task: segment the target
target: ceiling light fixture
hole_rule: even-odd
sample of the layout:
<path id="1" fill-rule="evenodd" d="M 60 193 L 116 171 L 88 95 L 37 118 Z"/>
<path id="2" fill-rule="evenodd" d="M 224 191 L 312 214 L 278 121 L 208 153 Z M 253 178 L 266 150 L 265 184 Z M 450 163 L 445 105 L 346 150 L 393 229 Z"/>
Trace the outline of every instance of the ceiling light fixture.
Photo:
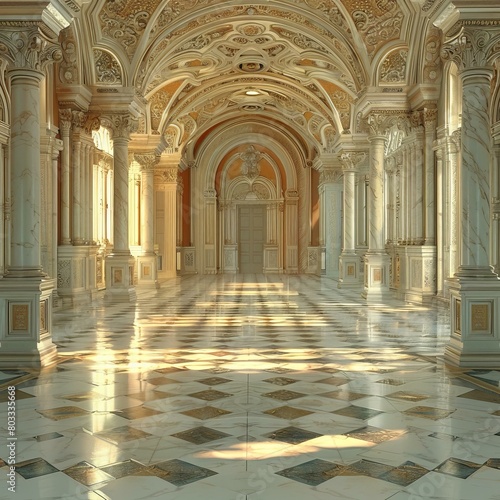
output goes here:
<path id="1" fill-rule="evenodd" d="M 260 92 L 256 90 L 247 90 L 245 93 L 245 95 L 251 96 L 255 96 L 260 95 Z"/>

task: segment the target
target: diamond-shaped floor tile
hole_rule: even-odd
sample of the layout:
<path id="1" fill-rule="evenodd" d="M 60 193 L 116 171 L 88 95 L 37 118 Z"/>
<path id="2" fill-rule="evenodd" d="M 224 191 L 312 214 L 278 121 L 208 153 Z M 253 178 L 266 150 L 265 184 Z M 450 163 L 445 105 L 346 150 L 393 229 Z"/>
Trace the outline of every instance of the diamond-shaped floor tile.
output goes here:
<path id="1" fill-rule="evenodd" d="M 360 399 L 366 397 L 368 395 L 355 392 L 347 391 L 334 391 L 330 392 L 318 394 L 321 396 L 345 401 L 350 401 Z"/>
<path id="2" fill-rule="evenodd" d="M 299 444 L 306 441 L 323 436 L 320 434 L 302 429 L 297 427 L 290 426 L 273 432 L 265 435 L 267 437 L 274 440 L 285 442 L 292 444 Z"/>
<path id="3" fill-rule="evenodd" d="M 484 390 L 476 389 L 460 395 L 458 397 L 493 403 L 500 404 L 500 394 Z"/>
<path id="4" fill-rule="evenodd" d="M 410 461 L 408 461 L 379 476 L 379 480 L 380 479 L 405 487 L 411 484 L 429 472 L 429 471 L 421 466 Z"/>
<path id="5" fill-rule="evenodd" d="M 119 410 L 114 411 L 110 412 L 124 418 L 131 420 L 148 417 L 151 416 L 161 414 L 162 412 L 152 409 L 140 406 L 134 406 L 136 407 L 131 407 Z"/>
<path id="6" fill-rule="evenodd" d="M 317 383 L 330 384 L 328 385 L 340 386 L 349 383 L 349 380 L 344 378 L 338 377 L 328 377 L 330 378 L 323 379 L 316 382 Z"/>
<path id="7" fill-rule="evenodd" d="M 263 394 L 262 393 L 263 396 L 279 400 L 286 401 L 296 399 L 301 397 L 306 396 L 306 394 L 300 393 L 294 391 L 284 390 L 280 390 L 272 392 Z"/>
<path id="8" fill-rule="evenodd" d="M 402 385 L 406 383 L 404 380 L 388 378 L 389 379 L 385 379 L 377 381 L 376 383 L 380 383 L 390 385 L 397 386 Z"/>
<path id="9" fill-rule="evenodd" d="M 211 389 L 209 390 L 201 391 L 196 393 L 188 394 L 188 396 L 208 401 L 212 401 L 228 397 L 233 395 L 228 393 L 227 393 L 216 390 Z"/>
<path id="10" fill-rule="evenodd" d="M 90 486 L 104 482 L 106 482 L 114 479 L 112 476 L 95 467 L 87 462 L 81 462 L 62 471 L 67 475 L 77 481 L 86 486 Z"/>
<path id="11" fill-rule="evenodd" d="M 33 395 L 25 392 L 21 390 L 17 389 L 16 391 L 15 389 L 15 399 L 18 400 L 31 398 L 36 397 Z M 0 391 L 0 403 L 6 402 L 9 401 L 10 391 Z M 6 381 L 0 380 L 0 382 L 5 383 L 6 383 Z"/>
<path id="12" fill-rule="evenodd" d="M 402 412 L 404 414 L 415 417 L 425 418 L 433 420 L 437 420 L 445 418 L 454 412 L 456 410 L 446 410 L 433 407 L 425 406 L 417 406 L 408 409 Z"/>
<path id="13" fill-rule="evenodd" d="M 292 372 L 293 370 L 288 368 L 282 367 L 275 367 L 277 368 L 266 369 L 265 371 L 273 373 L 278 373 L 280 374 Z"/>
<path id="14" fill-rule="evenodd" d="M 197 382 L 202 383 L 209 386 L 217 385 L 226 383 L 231 381 L 232 380 L 220 377 L 208 377 L 210 378 L 200 379 L 202 380 L 197 380 Z"/>
<path id="15" fill-rule="evenodd" d="M 334 411 L 332 413 L 343 416 L 352 418 L 356 418 L 362 420 L 366 420 L 376 416 L 382 413 L 381 411 L 375 410 L 368 408 L 360 407 L 351 405 L 347 407 Z"/>
<path id="16" fill-rule="evenodd" d="M 455 458 L 450 458 L 438 466 L 434 471 L 453 476 L 458 478 L 465 479 L 478 470 L 483 465 Z"/>
<path id="17" fill-rule="evenodd" d="M 171 436 L 190 442 L 194 444 L 202 444 L 206 443 L 226 437 L 231 436 L 229 434 L 205 427 L 201 426 L 189 430 L 173 434 Z"/>
<path id="18" fill-rule="evenodd" d="M 112 464 L 105 466 L 100 467 L 100 470 L 112 476 L 116 479 L 129 476 L 150 476 L 154 475 L 152 471 L 147 467 L 136 461 L 131 459 L 125 461 Z"/>
<path id="19" fill-rule="evenodd" d="M 316 486 L 338 475 L 343 471 L 344 467 L 331 462 L 319 459 L 316 459 L 275 473 L 279 475 L 310 486 Z"/>
<path id="20" fill-rule="evenodd" d="M 118 444 L 147 437 L 153 435 L 144 431 L 128 426 L 122 426 L 110 430 L 98 432 L 93 435 L 99 438 L 110 442 L 114 444 Z"/>
<path id="21" fill-rule="evenodd" d="M 45 417 L 56 421 L 64 419 L 72 418 L 80 416 L 89 415 L 90 412 L 75 406 L 64 406 L 50 409 L 42 410 L 35 410 L 39 413 Z"/>
<path id="22" fill-rule="evenodd" d="M 218 417 L 223 415 L 230 414 L 231 412 L 219 408 L 208 406 L 198 408 L 181 412 L 182 414 L 196 418 L 201 420 L 205 420 Z"/>
<path id="23" fill-rule="evenodd" d="M 369 426 L 367 426 L 344 434 L 353 438 L 375 443 L 381 443 L 402 435 L 406 431 L 396 430 L 386 430 Z"/>
<path id="24" fill-rule="evenodd" d="M 217 474 L 217 472 L 179 460 L 171 460 L 157 464 L 153 467 L 151 469 L 155 475 L 177 486 L 183 486 Z"/>
<path id="25" fill-rule="evenodd" d="M 297 381 L 298 380 L 285 377 L 275 377 L 273 378 L 265 379 L 264 382 L 270 383 L 275 385 L 284 386 L 297 382 Z"/>
<path id="26" fill-rule="evenodd" d="M 28 479 L 34 478 L 60 471 L 45 460 L 41 458 L 37 458 L 18 463 L 16 466 L 15 471 L 20 474 L 23 478 Z"/>
<path id="27" fill-rule="evenodd" d="M 275 408 L 262 412 L 264 413 L 275 416 L 279 418 L 291 420 L 305 416 L 314 413 L 314 412 L 288 406 L 283 406 L 281 407 Z"/>
<path id="28" fill-rule="evenodd" d="M 364 459 L 349 465 L 346 467 L 342 474 L 343 475 L 362 475 L 374 478 L 379 478 L 383 475 L 389 473 L 394 467 L 388 465 L 370 461 Z"/>
<path id="29" fill-rule="evenodd" d="M 407 401 L 416 402 L 429 398 L 429 396 L 427 395 L 418 394 L 409 392 L 402 391 L 398 391 L 390 394 L 387 394 L 386 397 L 391 398 L 399 399 Z"/>

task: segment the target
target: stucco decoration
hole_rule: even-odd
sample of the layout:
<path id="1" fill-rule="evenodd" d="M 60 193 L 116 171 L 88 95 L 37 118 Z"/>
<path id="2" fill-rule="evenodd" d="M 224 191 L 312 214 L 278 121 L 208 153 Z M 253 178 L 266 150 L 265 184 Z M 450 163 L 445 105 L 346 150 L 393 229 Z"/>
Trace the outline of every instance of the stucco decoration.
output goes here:
<path id="1" fill-rule="evenodd" d="M 93 52 L 96 76 L 96 83 L 108 85 L 120 85 L 123 83 L 122 72 L 119 62 L 112 53 L 100 49 L 94 48 Z"/>
<path id="2" fill-rule="evenodd" d="M 61 83 L 66 84 L 72 84 L 79 83 L 80 79 L 78 67 L 78 51 L 77 44 L 72 26 L 71 26 L 61 31 L 60 36 L 60 40 L 62 52 L 62 59 L 58 66 L 59 68 L 59 78 Z"/>
<path id="3" fill-rule="evenodd" d="M 396 0 L 342 0 L 343 4 L 351 16 L 359 33 L 363 39 L 369 56 L 372 58 L 379 48 L 388 42 L 399 38 L 404 17 L 403 13 Z"/>
<path id="4" fill-rule="evenodd" d="M 379 77 L 379 82 L 383 84 L 404 84 L 406 80 L 406 73 L 408 53 L 408 49 L 403 48 L 390 52 L 385 58 L 380 66 Z"/>

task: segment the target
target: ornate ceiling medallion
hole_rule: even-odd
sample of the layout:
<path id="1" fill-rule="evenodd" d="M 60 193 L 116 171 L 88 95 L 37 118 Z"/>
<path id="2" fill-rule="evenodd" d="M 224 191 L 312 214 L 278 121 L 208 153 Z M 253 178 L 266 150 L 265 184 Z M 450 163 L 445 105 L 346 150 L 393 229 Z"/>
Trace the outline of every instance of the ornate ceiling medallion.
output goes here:
<path id="1" fill-rule="evenodd" d="M 247 24 L 241 25 L 236 27 L 236 28 L 240 34 L 247 36 L 256 36 L 260 35 L 266 31 L 266 30 L 265 26 L 258 24 L 253 23 L 251 24 Z"/>

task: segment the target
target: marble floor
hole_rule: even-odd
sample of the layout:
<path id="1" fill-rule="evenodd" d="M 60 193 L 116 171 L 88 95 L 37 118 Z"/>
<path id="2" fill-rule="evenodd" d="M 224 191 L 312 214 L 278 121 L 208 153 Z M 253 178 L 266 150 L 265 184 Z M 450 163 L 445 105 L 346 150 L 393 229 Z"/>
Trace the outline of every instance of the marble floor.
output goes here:
<path id="1" fill-rule="evenodd" d="M 445 310 L 412 306 L 397 301 L 369 307 L 355 291 L 338 290 L 334 280 L 305 276 L 240 275 L 234 276 L 193 276 L 164 283 L 160 290 L 139 290 L 137 303 L 107 304 L 101 296 L 89 306 L 55 312 L 55 341 L 59 347 L 59 363 L 37 374 L 22 370 L 0 371 L 0 428 L 7 435 L 7 386 L 16 385 L 16 493 L 8 492 L 6 479 L 0 486 L 0 499 L 129 500 L 152 499 L 179 500 L 333 500 L 500 499 L 500 371 L 452 369 L 443 364 L 442 356 L 448 335 L 448 316 Z M 10 452 L 3 442 L 0 456 L 6 463 Z"/>

